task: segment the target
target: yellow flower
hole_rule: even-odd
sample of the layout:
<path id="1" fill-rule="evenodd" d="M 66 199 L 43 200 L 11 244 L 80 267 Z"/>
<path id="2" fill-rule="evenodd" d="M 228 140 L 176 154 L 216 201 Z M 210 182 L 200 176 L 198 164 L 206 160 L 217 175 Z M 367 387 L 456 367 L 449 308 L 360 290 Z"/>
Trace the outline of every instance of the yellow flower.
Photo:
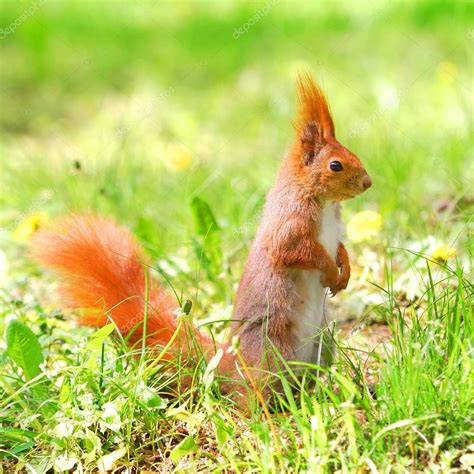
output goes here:
<path id="1" fill-rule="evenodd" d="M 34 212 L 29 214 L 20 221 L 17 227 L 14 232 L 14 236 L 17 240 L 24 241 L 30 239 L 33 234 L 42 226 L 47 219 L 47 214 L 43 212 Z"/>
<path id="2" fill-rule="evenodd" d="M 443 244 L 434 250 L 431 254 L 432 258 L 437 260 L 446 261 L 450 258 L 456 256 L 457 252 L 455 248 L 454 247 Z"/>
<path id="3" fill-rule="evenodd" d="M 380 231 L 382 227 L 382 216 L 377 212 L 369 210 L 365 210 L 354 215 L 350 220 L 347 226 L 347 237 L 354 242 L 360 242 L 369 240 L 377 235 Z"/>
<path id="4" fill-rule="evenodd" d="M 189 149 L 183 145 L 175 144 L 168 147 L 166 156 L 164 156 L 164 161 L 167 167 L 174 171 L 179 172 L 183 171 L 187 169 L 191 166 L 192 162 L 192 155 Z"/>
<path id="5" fill-rule="evenodd" d="M 437 69 L 437 74 L 439 81 L 448 84 L 452 84 L 456 78 L 457 72 L 457 66 L 451 62 L 445 61 L 438 64 Z"/>

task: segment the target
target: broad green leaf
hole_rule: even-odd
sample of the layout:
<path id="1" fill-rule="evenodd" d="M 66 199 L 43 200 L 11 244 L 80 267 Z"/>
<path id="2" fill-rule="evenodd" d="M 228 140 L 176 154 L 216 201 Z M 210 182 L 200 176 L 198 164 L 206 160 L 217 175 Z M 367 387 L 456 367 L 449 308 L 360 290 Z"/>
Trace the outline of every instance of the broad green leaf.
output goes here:
<path id="1" fill-rule="evenodd" d="M 167 400 L 163 399 L 156 393 L 154 389 L 150 387 L 142 386 L 137 389 L 137 394 L 140 398 L 144 404 L 146 406 L 150 409 L 164 409 L 167 405 Z"/>
<path id="2" fill-rule="evenodd" d="M 40 366 L 43 362 L 43 357 L 41 347 L 35 334 L 24 324 L 17 320 L 12 320 L 8 326 L 6 332 L 7 352 L 9 356 L 23 371 L 27 379 L 31 380 L 41 373 Z"/>
<path id="3" fill-rule="evenodd" d="M 220 446 L 224 445 L 227 440 L 231 437 L 233 432 L 231 428 L 228 423 L 217 414 L 213 414 L 215 415 L 211 417 L 213 423 L 216 436 L 216 438 Z"/>
<path id="4" fill-rule="evenodd" d="M 9 450 L 10 455 L 18 455 L 23 452 L 29 452 L 31 449 L 36 443 L 36 441 L 30 441 L 20 444 Z"/>
<path id="5" fill-rule="evenodd" d="M 3 444 L 7 444 L 7 442 L 24 442 L 36 437 L 37 433 L 34 432 L 11 427 L 0 427 L 0 442 Z"/>
<path id="6" fill-rule="evenodd" d="M 220 230 L 219 226 L 211 209 L 209 205 L 205 200 L 197 196 L 192 199 L 191 205 L 194 223 L 197 234 L 204 237 L 214 234 Z"/>
<path id="7" fill-rule="evenodd" d="M 71 394 L 71 388 L 69 379 L 65 378 L 61 387 L 61 389 L 59 395 L 59 403 L 62 404 L 67 402 L 68 401 Z"/>
<path id="8" fill-rule="evenodd" d="M 87 350 L 100 350 L 105 339 L 114 331 L 115 327 L 114 323 L 110 323 L 97 331 L 90 336 L 90 339 L 86 347 Z"/>
<path id="9" fill-rule="evenodd" d="M 170 456 L 171 460 L 176 463 L 183 457 L 197 451 L 197 445 L 193 437 L 191 435 L 186 438 L 180 443 L 171 451 Z"/>
<path id="10" fill-rule="evenodd" d="M 100 450 L 102 446 L 102 444 L 99 437 L 92 431 L 87 428 L 85 430 L 84 436 L 86 448 L 88 452 Z"/>
<path id="11" fill-rule="evenodd" d="M 133 230 L 134 235 L 138 237 L 140 241 L 152 243 L 156 243 L 157 235 L 156 223 L 151 219 L 144 216 L 139 215 L 136 223 Z"/>

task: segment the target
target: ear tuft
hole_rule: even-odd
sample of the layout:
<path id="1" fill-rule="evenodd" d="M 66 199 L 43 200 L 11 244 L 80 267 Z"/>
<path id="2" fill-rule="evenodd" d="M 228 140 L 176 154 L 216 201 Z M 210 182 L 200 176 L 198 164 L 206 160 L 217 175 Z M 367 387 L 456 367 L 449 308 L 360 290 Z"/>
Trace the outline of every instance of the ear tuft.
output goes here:
<path id="1" fill-rule="evenodd" d="M 334 126 L 333 122 L 326 99 L 323 93 L 309 73 L 298 74 L 297 83 L 297 89 L 299 106 L 298 115 L 296 123 L 297 134 L 302 138 L 306 127 L 313 121 L 322 132 L 322 137 L 334 137 Z"/>

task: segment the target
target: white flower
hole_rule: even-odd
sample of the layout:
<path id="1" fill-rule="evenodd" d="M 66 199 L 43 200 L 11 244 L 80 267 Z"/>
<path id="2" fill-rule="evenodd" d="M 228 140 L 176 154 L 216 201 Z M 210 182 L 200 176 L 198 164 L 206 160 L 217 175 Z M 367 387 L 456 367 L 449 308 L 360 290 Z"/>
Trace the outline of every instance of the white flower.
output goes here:
<path id="1" fill-rule="evenodd" d="M 66 438 L 72 435 L 74 431 L 74 427 L 72 421 L 72 420 L 68 422 L 61 422 L 54 427 L 53 431 L 54 433 L 57 437 L 62 438 Z"/>
<path id="2" fill-rule="evenodd" d="M 103 411 L 100 417 L 99 423 L 102 431 L 109 429 L 113 431 L 119 431 L 120 427 L 121 427 L 122 423 L 120 416 L 117 411 L 114 402 L 106 402 L 102 407 Z"/>
<path id="3" fill-rule="evenodd" d="M 60 472 L 68 471 L 69 470 L 73 469 L 76 464 L 78 463 L 78 459 L 72 456 L 71 457 L 67 455 L 64 454 L 57 457 L 54 463 L 55 469 Z"/>

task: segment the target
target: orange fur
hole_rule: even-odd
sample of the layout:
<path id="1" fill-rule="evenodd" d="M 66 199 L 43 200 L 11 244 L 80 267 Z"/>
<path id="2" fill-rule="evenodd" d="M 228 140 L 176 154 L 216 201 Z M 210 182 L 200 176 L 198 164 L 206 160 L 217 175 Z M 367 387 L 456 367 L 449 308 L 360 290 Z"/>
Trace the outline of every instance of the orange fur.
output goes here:
<path id="1" fill-rule="evenodd" d="M 334 296 L 338 292 L 347 288 L 348 283 L 350 279 L 351 270 L 348 252 L 342 242 L 339 242 L 336 261 L 337 265 L 341 270 L 341 272 L 339 276 L 335 287 L 331 290 Z"/>
<path id="2" fill-rule="evenodd" d="M 307 200 L 316 199 L 320 201 L 340 201 L 354 197 L 370 187 L 371 181 L 365 169 L 359 159 L 336 139 L 334 125 L 325 96 L 321 90 L 309 74 L 298 75 L 297 83 L 298 111 L 295 123 L 296 137 L 288 159 L 283 165 L 280 179 L 302 190 L 304 195 L 303 199 Z M 336 173 L 329 169 L 329 163 L 334 160 L 340 161 L 344 169 L 340 172 Z"/>
<path id="3" fill-rule="evenodd" d="M 271 257 L 272 264 L 275 269 L 289 267 L 303 269 L 312 269 L 317 268 L 321 270 L 326 277 L 328 287 L 335 288 L 337 281 L 339 272 L 335 262 L 328 254 L 326 250 L 317 240 L 315 233 L 315 224 L 313 220 L 301 217 L 304 209 L 300 209 L 300 214 L 295 214 L 288 217 L 274 228 L 274 233 L 271 240 L 270 239 L 266 246 L 268 252 Z M 308 214 L 311 210 L 305 210 Z"/>
<path id="4" fill-rule="evenodd" d="M 297 82 L 297 89 L 299 109 L 296 124 L 297 135 L 300 136 L 305 126 L 309 123 L 314 122 L 320 125 L 323 131 L 323 136 L 334 136 L 334 126 L 328 104 L 324 94 L 313 79 L 309 73 L 298 75 Z"/>
<path id="5" fill-rule="evenodd" d="M 77 318 L 79 324 L 96 327 L 102 326 L 112 320 L 124 336 L 133 331 L 129 340 L 132 344 L 142 339 L 144 314 L 146 303 L 146 280 L 145 259 L 140 247 L 127 229 L 118 226 L 111 220 L 101 217 L 83 216 L 73 216 L 63 220 L 55 230 L 40 231 L 34 239 L 32 251 L 34 259 L 60 275 L 60 293 L 65 307 L 80 311 Z M 147 332 L 147 345 L 166 345 L 177 329 L 177 321 L 174 312 L 177 306 L 173 298 L 158 287 L 153 281 L 149 279 Z M 208 350 L 212 345 L 212 340 L 197 332 L 198 339 Z"/>

